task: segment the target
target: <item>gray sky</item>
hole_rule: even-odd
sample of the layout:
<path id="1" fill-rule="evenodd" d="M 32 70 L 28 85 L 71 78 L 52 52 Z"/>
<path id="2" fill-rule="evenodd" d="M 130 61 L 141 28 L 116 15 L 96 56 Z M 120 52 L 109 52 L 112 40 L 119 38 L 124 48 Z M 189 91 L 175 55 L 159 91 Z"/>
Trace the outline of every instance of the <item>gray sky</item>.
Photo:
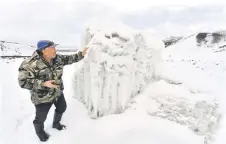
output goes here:
<path id="1" fill-rule="evenodd" d="M 163 38 L 173 35 L 175 36 L 184 35 L 202 30 L 211 30 L 226 29 L 226 4 L 225 0 L 214 0 L 213 2 L 210 0 L 193 0 L 185 1 L 173 0 L 169 1 L 165 0 L 159 0 L 155 1 L 147 0 L 73 0 L 0 0 L 0 40 L 14 41 L 32 45 L 36 45 L 36 42 L 41 39 L 51 39 L 63 45 L 80 47 L 81 43 L 81 36 L 84 24 L 87 20 L 93 17 L 108 17 L 120 20 L 132 27 L 140 29 L 148 30 L 154 34 Z"/>

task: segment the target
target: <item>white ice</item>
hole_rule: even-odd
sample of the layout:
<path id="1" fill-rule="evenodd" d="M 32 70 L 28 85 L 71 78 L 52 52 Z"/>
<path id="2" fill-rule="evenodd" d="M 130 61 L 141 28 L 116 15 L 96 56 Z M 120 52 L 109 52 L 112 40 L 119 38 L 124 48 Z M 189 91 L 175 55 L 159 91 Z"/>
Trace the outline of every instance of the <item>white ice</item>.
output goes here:
<path id="1" fill-rule="evenodd" d="M 121 113 L 126 109 L 134 96 L 143 91 L 155 76 L 157 70 L 156 68 L 161 59 L 161 52 L 164 47 L 164 43 L 157 38 L 146 32 L 135 30 L 119 22 L 114 22 L 110 21 L 105 22 L 97 20 L 96 21 L 88 23 L 84 33 L 84 46 L 89 47 L 89 50 L 84 60 L 84 64 L 75 72 L 74 85 L 75 95 L 74 93 L 75 98 L 83 102 L 88 109 L 90 116 L 94 118 L 110 114 Z"/>

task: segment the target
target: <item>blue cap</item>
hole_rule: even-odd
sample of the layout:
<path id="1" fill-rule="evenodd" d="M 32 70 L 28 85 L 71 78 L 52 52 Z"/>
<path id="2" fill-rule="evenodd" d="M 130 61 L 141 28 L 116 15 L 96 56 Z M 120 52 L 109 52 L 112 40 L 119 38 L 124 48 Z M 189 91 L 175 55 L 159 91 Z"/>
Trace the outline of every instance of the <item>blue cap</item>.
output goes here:
<path id="1" fill-rule="evenodd" d="M 42 50 L 48 47 L 55 47 L 59 44 L 55 44 L 53 41 L 45 40 L 40 40 L 37 44 L 37 48 L 38 50 Z"/>

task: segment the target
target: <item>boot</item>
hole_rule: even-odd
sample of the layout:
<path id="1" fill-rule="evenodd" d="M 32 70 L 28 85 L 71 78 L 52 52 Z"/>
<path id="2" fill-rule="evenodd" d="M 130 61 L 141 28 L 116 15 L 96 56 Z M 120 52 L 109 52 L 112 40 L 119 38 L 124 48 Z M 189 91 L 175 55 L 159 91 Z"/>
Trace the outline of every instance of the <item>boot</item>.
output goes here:
<path id="1" fill-rule="evenodd" d="M 63 113 L 59 113 L 55 111 L 54 116 L 53 123 L 52 127 L 58 129 L 56 130 L 61 130 L 66 129 L 66 126 L 60 123 L 62 116 Z"/>
<path id="2" fill-rule="evenodd" d="M 44 131 L 44 124 L 34 124 L 34 126 L 36 133 L 40 140 L 40 141 L 44 141 L 43 142 L 48 140 L 49 138 L 49 134 Z"/>

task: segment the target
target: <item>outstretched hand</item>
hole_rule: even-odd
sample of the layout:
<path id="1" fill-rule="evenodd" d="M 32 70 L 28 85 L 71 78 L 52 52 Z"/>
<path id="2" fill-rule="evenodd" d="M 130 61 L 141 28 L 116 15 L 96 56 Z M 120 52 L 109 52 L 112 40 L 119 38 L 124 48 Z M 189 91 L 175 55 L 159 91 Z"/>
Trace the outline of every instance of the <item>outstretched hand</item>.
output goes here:
<path id="1" fill-rule="evenodd" d="M 84 56 L 87 52 L 88 48 L 84 48 L 82 52 L 82 56 Z"/>

